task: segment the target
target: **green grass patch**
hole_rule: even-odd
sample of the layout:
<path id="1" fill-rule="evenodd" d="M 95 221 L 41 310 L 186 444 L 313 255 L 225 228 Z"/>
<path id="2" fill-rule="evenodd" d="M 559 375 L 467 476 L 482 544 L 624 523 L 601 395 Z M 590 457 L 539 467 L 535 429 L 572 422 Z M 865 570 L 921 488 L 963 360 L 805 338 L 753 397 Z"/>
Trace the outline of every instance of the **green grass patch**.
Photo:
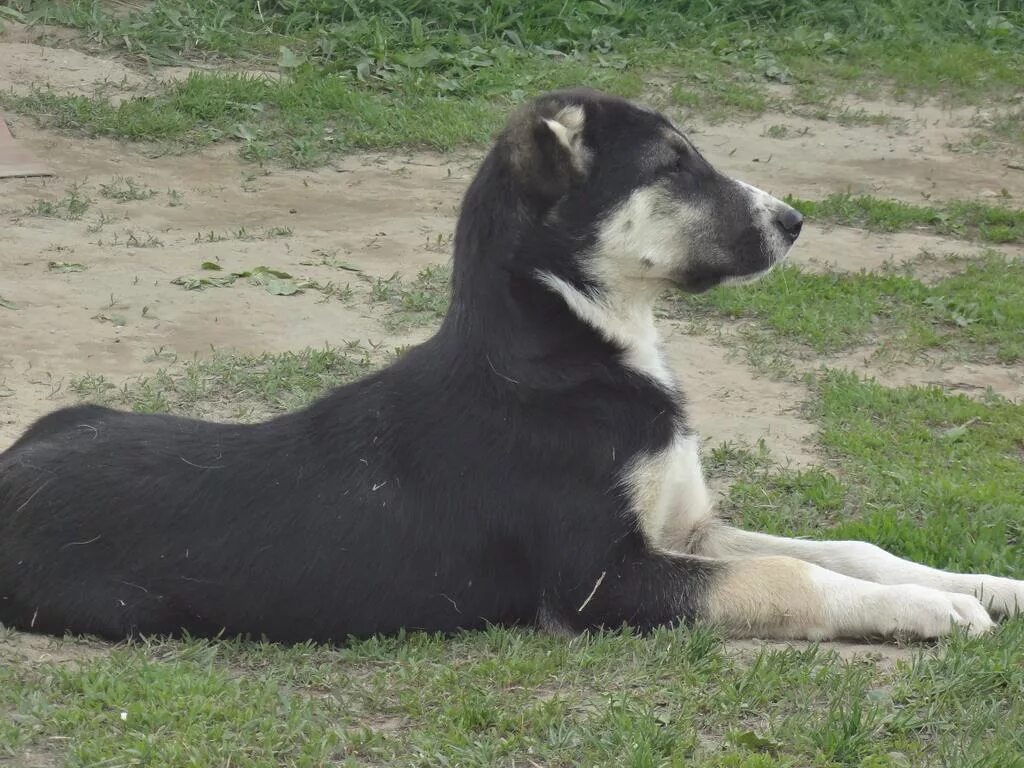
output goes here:
<path id="1" fill-rule="evenodd" d="M 0 729 L 0 754 L 17 755 L 43 746 L 71 765 L 227 765 L 249 766 L 388 765 L 460 766 L 537 765 L 711 766 L 717 768 L 772 768 L 925 765 L 942 755 L 943 764 L 1018 768 L 1024 707 L 1016 693 L 1024 683 L 1024 622 L 1017 621 L 984 639 L 953 638 L 936 654 L 888 671 L 865 661 L 848 663 L 823 646 L 736 655 L 708 631 L 660 631 L 644 639 L 623 632 L 567 640 L 533 632 L 496 629 L 447 639 L 423 635 L 357 642 L 341 649 L 313 646 L 286 647 L 247 642 L 159 642 L 121 646 L 75 663 L 10 664 L 0 668 L 0 709 L 11 715 Z"/>
<path id="2" fill-rule="evenodd" d="M 787 196 L 786 200 L 810 220 L 850 226 L 864 227 L 875 231 L 892 232 L 909 229 L 927 229 L 939 234 L 973 238 L 992 243 L 1009 243 L 1024 242 L 1024 211 L 972 201 L 955 201 L 924 206 L 892 200 L 885 200 L 866 195 L 857 196 L 841 193 L 831 195 L 817 202 Z"/>
<path id="3" fill-rule="evenodd" d="M 849 273 L 812 273 L 793 266 L 783 266 L 753 285 L 717 289 L 697 296 L 674 294 L 660 305 L 660 313 L 668 317 L 698 319 L 710 316 L 756 319 L 782 339 L 796 342 L 822 354 L 877 342 L 902 353 L 941 348 L 974 358 L 994 357 L 1006 363 L 1024 359 L 1024 263 L 993 253 L 968 263 L 962 272 L 930 286 L 903 274 Z"/>
<path id="4" fill-rule="evenodd" d="M 606 68 L 596 74 L 572 60 L 557 67 L 540 67 L 529 63 L 478 76 L 482 81 L 480 98 L 467 100 L 438 94 L 434 88 L 408 83 L 399 97 L 344 78 L 329 75 L 310 67 L 280 80 L 245 74 L 194 74 L 150 97 L 126 100 L 119 103 L 83 96 L 63 96 L 43 89 L 20 95 L 9 92 L 0 94 L 0 104 L 36 116 L 42 125 L 92 135 L 199 147 L 220 140 L 238 141 L 242 156 L 255 161 L 279 160 L 300 168 L 319 165 L 338 152 L 364 148 L 386 149 L 412 146 L 447 151 L 459 145 L 488 142 L 512 104 L 523 98 L 522 86 L 529 84 L 531 91 L 578 84 L 581 80 L 625 94 L 638 94 L 640 85 L 637 76 Z"/>
<path id="5" fill-rule="evenodd" d="M 168 363 L 153 375 L 144 376 L 118 386 L 100 374 L 73 379 L 71 389 L 83 399 L 142 412 L 175 412 L 192 416 L 225 418 L 250 421 L 303 406 L 328 389 L 360 377 L 373 369 L 370 351 L 353 341 L 341 348 L 330 347 L 277 354 L 243 355 L 216 353 L 209 359 L 180 361 L 174 353 L 163 349 L 154 351 L 152 360 Z"/>
<path id="6" fill-rule="evenodd" d="M 81 47 L 118 50 L 155 64 L 182 64 L 196 59 L 234 63 L 283 75 L 279 80 L 209 73 L 115 105 L 100 97 L 63 97 L 46 90 L 29 95 L 1 94 L 0 105 L 38 117 L 47 124 L 97 135 L 189 145 L 234 138 L 252 160 L 280 159 L 300 167 L 324 162 L 333 152 L 360 148 L 427 147 L 440 149 L 487 141 L 509 108 L 528 96 L 559 86 L 586 84 L 633 96 L 644 90 L 644 79 L 656 71 L 673 83 L 664 97 L 712 119 L 760 113 L 769 103 L 765 86 L 771 82 L 818 83 L 835 92 L 891 82 L 900 90 L 978 100 L 1016 93 L 1024 60 L 1024 12 L 997 2 L 948 2 L 938 9 L 924 0 L 810 3 L 734 0 L 725 3 L 625 2 L 542 2 L 525 5 L 506 0 L 484 6 L 459 0 L 428 4 L 418 0 L 298 3 L 200 0 L 184 4 L 169 0 L 113 9 L 97 0 L 79 0 L 67 3 L 17 2 L 29 22 L 65 24 L 82 30 Z"/>
<path id="7" fill-rule="evenodd" d="M 712 77 L 706 73 L 699 79 L 686 78 L 686 84 L 673 86 L 669 95 L 669 103 L 690 110 L 702 119 L 712 123 L 717 123 L 734 116 L 754 117 L 761 114 L 768 108 L 769 100 L 762 83 L 738 81 L 731 79 L 725 67 L 715 67 L 716 76 Z"/>
<path id="8" fill-rule="evenodd" d="M 681 4 L 669 1 L 568 3 L 546 0 L 523 6 L 511 0 L 498 0 L 483 6 L 462 0 L 425 3 L 420 0 L 366 0 L 303 2 L 280 0 L 254 4 L 242 0 L 200 1 L 183 4 L 165 0 L 114 11 L 96 0 L 76 0 L 64 3 L 17 0 L 11 5 L 25 12 L 26 21 L 63 24 L 80 28 L 93 45 L 119 48 L 160 63 L 178 63 L 189 58 L 235 58 L 293 65 L 300 56 L 343 67 L 361 59 L 406 58 L 407 66 L 424 67 L 437 63 L 436 57 L 498 42 L 564 53 L 583 49 L 608 54 L 634 38 L 669 44 L 712 32 L 708 43 L 721 46 L 726 33 L 735 40 L 733 53 L 760 48 L 755 32 L 779 31 L 788 51 L 840 55 L 853 44 L 882 46 L 897 42 L 910 49 L 943 42 L 968 46 L 947 51 L 932 50 L 932 69 L 942 71 L 946 60 L 964 60 L 1012 49 L 1021 39 L 1022 10 L 1017 3 L 991 0 L 976 2 L 947 2 L 938 7 L 926 0 L 824 2 L 733 0 L 711 4 Z M 281 45 L 289 46 L 294 58 L 281 55 Z M 421 54 L 410 60 L 409 49 Z"/>

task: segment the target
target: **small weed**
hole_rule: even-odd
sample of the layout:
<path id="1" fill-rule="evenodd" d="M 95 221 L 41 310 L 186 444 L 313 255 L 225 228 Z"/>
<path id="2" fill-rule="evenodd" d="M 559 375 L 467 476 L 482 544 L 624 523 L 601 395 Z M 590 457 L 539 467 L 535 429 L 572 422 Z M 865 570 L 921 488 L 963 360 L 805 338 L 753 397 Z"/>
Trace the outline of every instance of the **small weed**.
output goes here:
<path id="1" fill-rule="evenodd" d="M 331 281 L 324 282 L 311 279 L 299 281 L 298 286 L 304 290 L 308 289 L 317 291 L 322 294 L 321 302 L 336 300 L 348 303 L 353 298 L 353 290 L 349 284 L 342 285 Z"/>
<path id="2" fill-rule="evenodd" d="M 121 202 L 137 201 L 150 199 L 158 193 L 154 190 L 142 186 L 130 177 L 119 176 L 106 184 L 100 184 L 100 192 L 103 197 Z"/>
<path id="3" fill-rule="evenodd" d="M 50 261 L 48 264 L 48 270 L 52 272 L 65 273 L 85 271 L 86 266 L 80 263 L 61 261 Z"/>
<path id="4" fill-rule="evenodd" d="M 957 142 L 950 142 L 945 145 L 948 150 L 952 152 L 966 154 L 989 154 L 995 152 L 998 148 L 998 144 L 988 133 L 980 132 L 973 132 L 964 139 Z"/>
<path id="5" fill-rule="evenodd" d="M 32 203 L 25 211 L 25 215 L 72 220 L 80 219 L 90 207 L 92 201 L 81 192 L 81 184 L 70 184 L 63 197 L 55 201 L 39 199 Z"/>
<path id="6" fill-rule="evenodd" d="M 114 219 L 101 211 L 100 211 L 94 221 L 88 225 L 87 230 L 90 233 L 97 233 L 103 230 L 104 227 Z"/>
<path id="7" fill-rule="evenodd" d="M 762 136 L 775 139 L 782 139 L 792 136 L 791 128 L 783 124 L 773 124 L 764 128 L 762 132 Z"/>
<path id="8" fill-rule="evenodd" d="M 324 266 L 349 272 L 358 273 L 363 272 L 362 268 L 349 262 L 338 259 L 335 251 L 328 252 L 317 249 L 314 249 L 313 254 L 319 258 L 313 259 L 307 259 L 300 262 L 302 264 L 308 266 Z"/>
<path id="9" fill-rule="evenodd" d="M 264 240 L 279 237 L 289 237 L 294 233 L 291 227 L 276 226 L 261 230 L 249 230 L 243 226 L 236 230 L 221 232 L 210 231 L 197 233 L 194 239 L 194 243 L 212 243 L 232 240 L 251 241 Z"/>
<path id="10" fill-rule="evenodd" d="M 104 312 L 100 312 L 91 318 L 103 323 L 109 323 L 118 327 L 126 326 L 126 318 L 120 314 Z"/>
<path id="11" fill-rule="evenodd" d="M 428 237 L 425 247 L 427 251 L 438 253 L 447 254 L 451 253 L 452 245 L 454 237 L 454 233 L 449 233 L 445 234 L 439 233 L 433 238 Z"/>
<path id="12" fill-rule="evenodd" d="M 143 248 L 164 247 L 164 242 L 150 232 L 137 233 L 130 229 L 126 231 L 126 238 L 123 244 L 125 247 L 136 248 Z"/>
<path id="13" fill-rule="evenodd" d="M 973 143 L 985 146 L 992 144 L 997 140 L 1004 142 L 1011 142 L 1019 148 L 1024 145 L 1024 107 L 1019 107 L 1015 109 L 1002 110 L 977 118 L 973 121 L 976 126 L 980 128 L 985 132 L 972 137 Z"/>
<path id="14" fill-rule="evenodd" d="M 210 287 L 225 288 L 234 284 L 238 278 L 247 278 L 250 284 L 261 287 L 272 295 L 289 296 L 299 293 L 307 286 L 295 281 L 289 273 L 264 266 L 258 266 L 253 269 L 225 274 L 207 274 L 211 272 L 220 272 L 223 267 L 213 262 L 204 262 L 201 266 L 203 274 L 196 276 L 183 276 L 170 280 L 172 284 L 181 286 L 187 290 L 200 290 Z"/>

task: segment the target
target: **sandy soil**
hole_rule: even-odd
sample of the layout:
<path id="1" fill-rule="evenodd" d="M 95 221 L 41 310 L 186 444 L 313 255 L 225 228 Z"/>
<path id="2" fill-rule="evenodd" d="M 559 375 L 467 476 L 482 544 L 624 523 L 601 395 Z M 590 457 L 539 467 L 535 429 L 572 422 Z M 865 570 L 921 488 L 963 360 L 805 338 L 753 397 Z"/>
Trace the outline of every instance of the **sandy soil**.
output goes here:
<path id="1" fill-rule="evenodd" d="M 57 178 L 0 181 L 0 294 L 19 307 L 0 311 L 0 449 L 6 447 L 37 415 L 75 400 L 66 390 L 70 378 L 90 372 L 118 382 L 158 369 L 151 353 L 163 347 L 184 356 L 207 355 L 211 349 L 276 352 L 355 339 L 393 345 L 421 340 L 429 328 L 398 337 L 388 334 L 378 313 L 365 299 L 365 283 L 352 273 L 322 264 L 326 256 L 356 266 L 371 276 L 408 275 L 449 258 L 442 244 L 453 230 L 458 201 L 472 174 L 478 154 L 356 155 L 314 172 L 274 168 L 267 173 L 238 159 L 229 145 L 186 156 L 151 156 L 144 147 L 66 137 L 34 128 L 29 120 L 14 124 L 17 138 L 59 170 Z M 721 169 L 772 191 L 816 198 L 834 191 L 865 191 L 912 200 L 1008 195 L 1024 198 L 1024 173 L 1007 167 L 1006 157 L 956 155 L 947 146 L 968 136 L 974 111 L 882 103 L 850 105 L 902 118 L 898 127 L 845 126 L 773 113 L 752 122 L 712 126 L 690 121 L 694 139 Z M 813 427 L 798 414 L 806 393 L 799 384 L 756 379 L 745 364 L 708 340 L 668 328 L 667 350 L 690 398 L 695 421 L 707 442 L 765 440 L 778 459 L 800 465 L 814 462 Z M 12 23 L 0 41 L 0 88 L 23 89 L 42 82 L 68 93 L 94 92 L 98 86 L 117 98 L 149 88 L 155 80 L 184 76 L 186 69 L 141 74 L 116 62 L 69 50 L 32 45 L 24 31 Z M 809 227 L 793 258 L 813 268 L 870 269 L 911 259 L 921 252 L 973 254 L 979 247 L 922 233 L 881 236 L 850 229 Z M 1016 398 L 1024 396 L 1020 373 L 997 366 L 907 366 L 885 369 L 866 363 L 870 348 L 831 361 L 897 384 L 932 382 L 975 394 L 987 387 Z M 187 291 L 170 281 L 180 276 L 197 274 L 203 261 L 217 261 L 230 271 L 265 265 L 303 277 L 353 284 L 352 301 L 325 300 L 316 290 L 282 298 L 240 281 L 230 288 Z M 81 220 L 74 221 L 25 215 L 36 200 L 59 200 L 73 183 L 94 202 Z M 99 185 L 125 175 L 158 193 L 150 199 L 121 203 L 102 197 Z M 767 125 L 784 124 L 804 134 L 787 140 L 762 136 Z M 62 274 L 48 268 L 50 262 L 81 262 L 86 271 Z M 20 639 L 12 652 L 44 655 L 52 651 Z M 162 242 L 149 248 L 125 245 L 132 238 Z M 287 228 L 291 235 L 263 237 L 270 228 Z M 97 319 L 103 315 L 123 317 L 123 326 Z M 173 206 L 169 190 L 180 192 L 180 204 Z M 232 236 L 244 227 L 250 238 Z"/>

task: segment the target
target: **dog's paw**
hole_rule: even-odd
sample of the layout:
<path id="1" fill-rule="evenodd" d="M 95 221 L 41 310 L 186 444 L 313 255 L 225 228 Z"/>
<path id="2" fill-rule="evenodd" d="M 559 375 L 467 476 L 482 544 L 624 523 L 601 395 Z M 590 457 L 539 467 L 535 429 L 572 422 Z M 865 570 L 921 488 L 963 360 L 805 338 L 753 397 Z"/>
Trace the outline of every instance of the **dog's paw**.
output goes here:
<path id="1" fill-rule="evenodd" d="M 971 591 L 989 611 L 994 618 L 1002 618 L 1020 615 L 1024 615 L 1024 581 L 986 575 L 974 577 L 977 581 Z"/>
<path id="2" fill-rule="evenodd" d="M 887 636 L 906 637 L 917 639 L 931 639 L 949 635 L 954 628 L 961 628 L 971 635 L 980 635 L 988 632 L 994 627 L 994 623 L 984 605 L 976 598 L 968 594 L 945 592 L 915 585 L 892 585 L 884 588 L 878 596 L 878 604 L 872 608 L 877 611 L 880 633 Z"/>

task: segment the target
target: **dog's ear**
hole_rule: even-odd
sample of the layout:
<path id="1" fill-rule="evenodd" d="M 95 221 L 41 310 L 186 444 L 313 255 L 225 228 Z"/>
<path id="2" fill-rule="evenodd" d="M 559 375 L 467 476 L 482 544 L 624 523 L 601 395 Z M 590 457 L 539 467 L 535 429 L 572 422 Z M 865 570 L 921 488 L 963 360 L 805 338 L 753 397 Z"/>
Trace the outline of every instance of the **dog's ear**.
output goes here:
<path id="1" fill-rule="evenodd" d="M 519 114 L 510 126 L 507 135 L 510 142 L 512 171 L 529 198 L 545 210 L 566 194 L 573 183 L 586 174 L 590 156 L 584 141 L 585 109 L 580 105 L 563 106 L 550 116 L 544 114 L 543 104 Z"/>

